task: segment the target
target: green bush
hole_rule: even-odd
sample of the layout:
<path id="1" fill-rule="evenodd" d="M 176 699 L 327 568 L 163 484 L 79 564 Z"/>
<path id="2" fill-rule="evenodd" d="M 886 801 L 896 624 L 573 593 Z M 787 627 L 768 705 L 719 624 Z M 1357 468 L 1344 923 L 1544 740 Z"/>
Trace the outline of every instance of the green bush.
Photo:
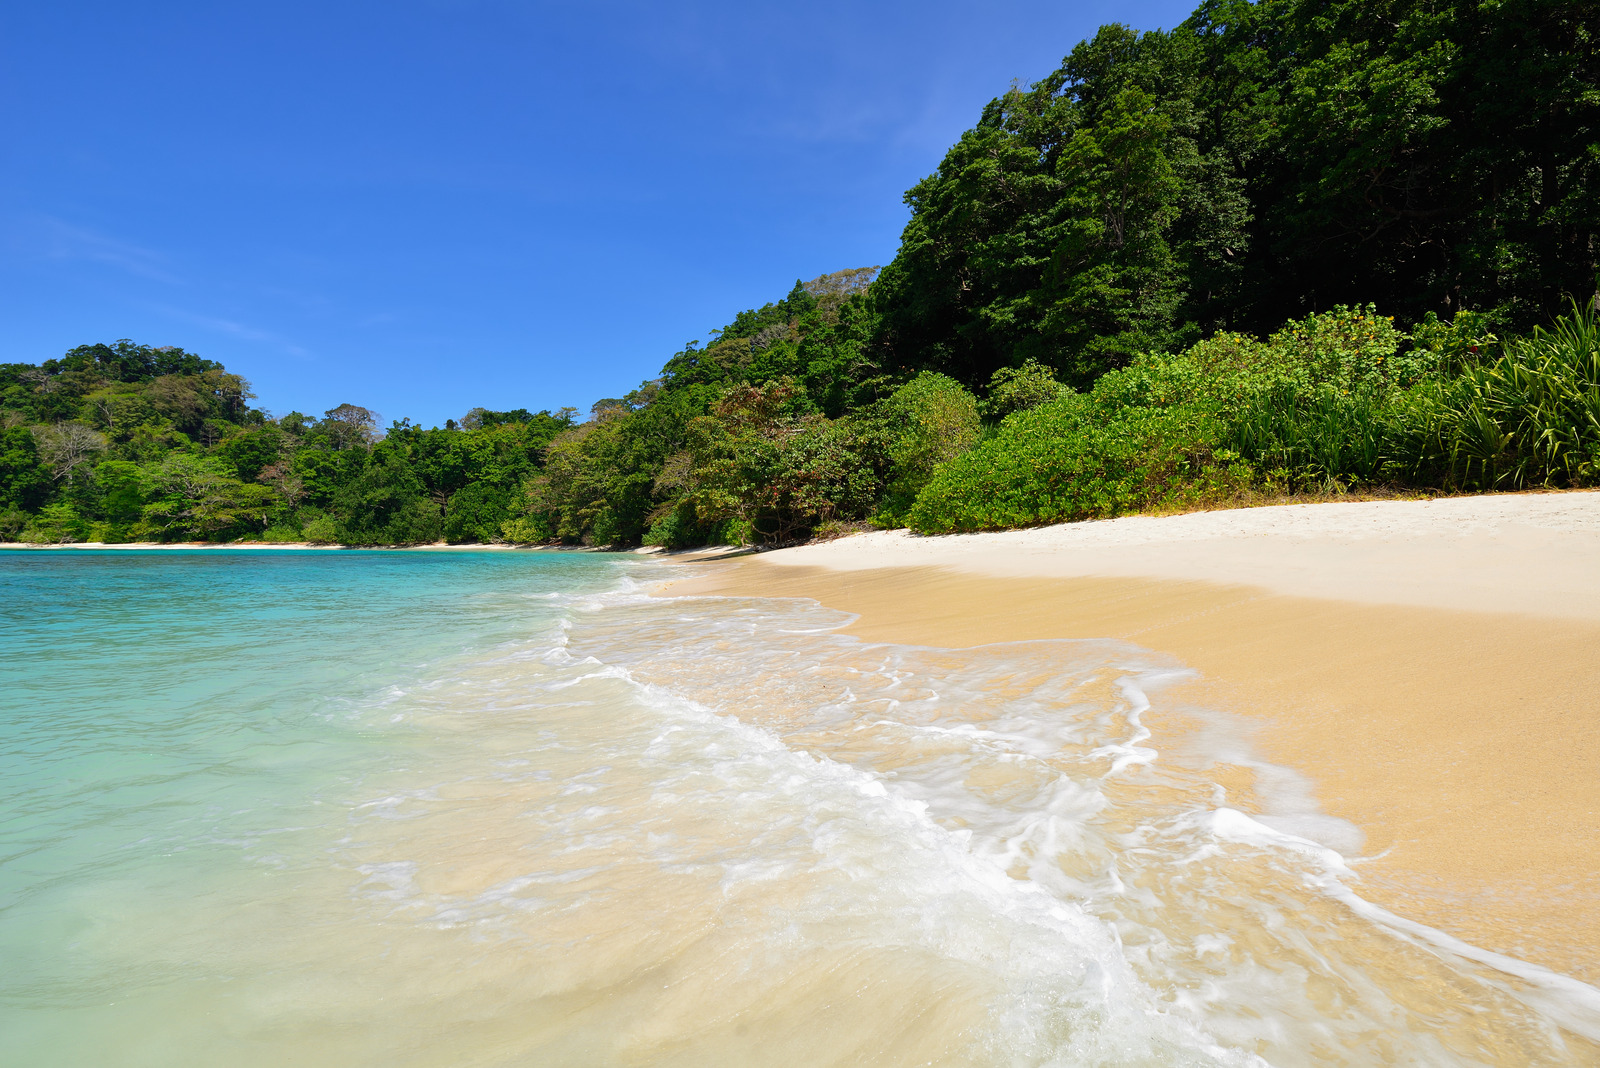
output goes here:
<path id="1" fill-rule="evenodd" d="M 1248 481 L 1250 471 L 1216 448 L 1221 428 L 1211 417 L 1187 408 L 1147 406 L 1107 409 L 1095 403 L 1096 398 L 1073 393 L 1042 406 L 1007 417 L 995 435 L 970 452 L 942 466 L 917 499 L 907 518 L 912 529 L 927 534 L 1027 526 L 1113 516 L 1166 503 L 1192 502 L 1230 492 Z"/>
<path id="2" fill-rule="evenodd" d="M 1460 488 L 1481 489 L 1592 485 L 1600 481 L 1600 321 L 1594 310 L 1573 305 L 1571 313 L 1558 319 L 1550 329 L 1536 328 L 1530 336 L 1507 344 L 1498 360 L 1466 368 L 1460 377 L 1430 398 L 1434 403 L 1418 407 L 1419 432 L 1419 466 L 1442 470 L 1446 484 Z"/>
<path id="3" fill-rule="evenodd" d="M 1355 392 L 1380 392 L 1388 388 L 1410 386 L 1435 369 L 1436 361 L 1428 351 L 1408 346 L 1409 337 L 1394 326 L 1392 317 L 1380 316 L 1374 306 L 1343 306 L 1290 323 L 1269 338 L 1265 347 L 1270 356 L 1264 369 L 1306 393 L 1325 388 L 1344 394 Z"/>
<path id="4" fill-rule="evenodd" d="M 552 535 L 547 522 L 540 516 L 522 516 L 506 520 L 501 526 L 501 539 L 512 544 L 540 544 L 552 540 Z"/>
<path id="5" fill-rule="evenodd" d="M 655 519 L 647 530 L 642 544 L 675 550 L 711 545 L 748 545 L 761 541 L 761 535 L 749 521 L 731 516 L 711 524 L 698 518 L 693 507 L 686 503 L 680 503 Z"/>
<path id="6" fill-rule="evenodd" d="M 276 544 L 299 543 L 308 540 L 304 531 L 288 523 L 284 522 L 271 525 L 259 536 L 259 541 Z"/>
<path id="7" fill-rule="evenodd" d="M 1600 333 L 1593 312 L 1575 307 L 1550 328 L 1502 345 L 1483 315 L 1462 311 L 1450 325 L 1431 317 L 1419 325 L 1413 348 L 1385 360 L 1380 352 L 1355 374 L 1301 380 L 1285 376 L 1256 391 L 1229 413 L 1227 444 L 1274 478 L 1293 488 L 1388 483 L 1466 490 L 1587 485 L 1600 479 Z"/>
<path id="8" fill-rule="evenodd" d="M 85 540 L 90 542 L 106 544 L 123 544 L 135 540 L 132 530 L 128 524 L 111 522 L 96 522 L 89 525 Z"/>
<path id="9" fill-rule="evenodd" d="M 1462 309 L 1447 323 L 1440 320 L 1435 312 L 1429 312 L 1412 329 L 1413 346 L 1432 359 L 1442 374 L 1457 375 L 1469 367 L 1476 366 L 1488 360 L 1497 348 L 1500 340 L 1495 334 L 1493 317 L 1486 313 Z"/>
<path id="10" fill-rule="evenodd" d="M 991 376 L 987 399 L 982 405 L 984 413 L 990 419 L 998 420 L 1016 412 L 1038 407 L 1060 397 L 1068 388 L 1056 379 L 1051 369 L 1029 358 L 1019 367 L 1000 368 Z"/>
<path id="11" fill-rule="evenodd" d="M 1177 354 L 1148 353 L 1098 379 L 1089 395 L 1072 394 L 1005 418 L 995 434 L 971 453 L 939 468 L 908 513 L 910 526 L 925 533 L 1035 525 L 1224 499 L 1256 483 L 1324 488 L 1380 479 L 1397 465 L 1389 445 L 1404 438 L 1394 428 L 1398 394 L 1438 381 L 1439 353 L 1407 346 L 1408 337 L 1370 307 L 1342 307 L 1289 324 L 1266 341 L 1224 331 Z"/>
<path id="12" fill-rule="evenodd" d="M 26 543 L 41 544 L 58 544 L 78 542 L 84 540 L 89 527 L 71 505 L 62 501 L 44 506 L 19 533 L 19 540 Z"/>
<path id="13" fill-rule="evenodd" d="M 302 539 L 312 544 L 337 544 L 341 542 L 341 532 L 339 524 L 332 516 L 318 515 L 306 522 L 301 531 Z"/>
<path id="14" fill-rule="evenodd" d="M 972 449 L 980 437 L 981 429 L 976 398 L 951 377 L 925 371 L 864 414 L 864 421 L 875 422 L 883 439 L 889 465 L 888 481 L 874 521 L 884 526 L 898 526 L 939 467 Z"/>

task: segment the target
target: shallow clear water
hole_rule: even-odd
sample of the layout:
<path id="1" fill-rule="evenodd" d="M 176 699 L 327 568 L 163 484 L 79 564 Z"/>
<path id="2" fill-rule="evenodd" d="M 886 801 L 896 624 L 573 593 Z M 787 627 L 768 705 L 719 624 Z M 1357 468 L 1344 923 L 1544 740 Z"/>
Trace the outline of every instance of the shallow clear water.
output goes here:
<path id="1" fill-rule="evenodd" d="M 589 553 L 0 553 L 0 1063 L 137 1065 L 1454 1064 L 1600 1064 L 1600 993 L 1455 944 L 1366 906 L 1340 856 L 1308 838 L 1354 852 L 1360 840 L 1308 808 L 1288 781 L 1277 818 L 1241 815 L 1199 761 L 1167 753 L 1140 718 L 1183 667 L 1124 644 L 1043 641 L 952 652 L 866 644 L 832 633 L 846 618 L 806 602 L 643 597 L 671 566 Z"/>

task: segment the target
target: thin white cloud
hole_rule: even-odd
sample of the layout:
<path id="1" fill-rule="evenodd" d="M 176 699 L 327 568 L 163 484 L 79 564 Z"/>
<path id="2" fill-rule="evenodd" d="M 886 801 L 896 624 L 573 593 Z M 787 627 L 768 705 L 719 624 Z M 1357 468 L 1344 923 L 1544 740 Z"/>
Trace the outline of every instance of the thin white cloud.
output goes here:
<path id="1" fill-rule="evenodd" d="M 272 346 L 297 359 L 313 359 L 314 355 L 310 350 L 274 332 L 230 319 L 198 313 L 163 305 L 151 305 L 152 310 L 186 323 L 243 340 Z"/>
<path id="2" fill-rule="evenodd" d="M 170 269 L 169 259 L 159 251 L 128 242 L 94 229 L 74 224 L 52 216 L 40 215 L 23 223 L 22 243 L 37 257 L 61 262 L 84 261 L 107 265 L 138 277 L 173 285 L 182 285 L 185 281 Z"/>

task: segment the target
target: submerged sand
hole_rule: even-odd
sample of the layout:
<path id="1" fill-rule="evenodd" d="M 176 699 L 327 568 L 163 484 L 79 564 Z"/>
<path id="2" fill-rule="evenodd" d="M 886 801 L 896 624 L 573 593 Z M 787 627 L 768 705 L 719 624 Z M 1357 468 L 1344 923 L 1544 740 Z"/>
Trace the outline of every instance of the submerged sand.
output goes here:
<path id="1" fill-rule="evenodd" d="M 1310 776 L 1323 811 L 1359 826 L 1366 840 L 1351 858 L 1362 897 L 1480 946 L 1595 981 L 1600 972 L 1600 492 L 1290 506 L 1114 520 L 1004 533 L 927 538 L 886 531 L 720 563 L 670 592 L 807 597 L 860 616 L 850 631 L 866 639 L 953 647 L 1038 638 L 1115 638 L 1176 655 L 1200 676 L 1169 694 L 1153 743 L 1170 751 L 1196 750 L 1206 721 L 1186 710 L 1218 709 L 1248 718 L 1259 757 Z M 1227 787 L 1229 804 L 1260 809 L 1263 768 L 1245 755 L 1232 762 L 1213 753 L 1215 778 Z"/>

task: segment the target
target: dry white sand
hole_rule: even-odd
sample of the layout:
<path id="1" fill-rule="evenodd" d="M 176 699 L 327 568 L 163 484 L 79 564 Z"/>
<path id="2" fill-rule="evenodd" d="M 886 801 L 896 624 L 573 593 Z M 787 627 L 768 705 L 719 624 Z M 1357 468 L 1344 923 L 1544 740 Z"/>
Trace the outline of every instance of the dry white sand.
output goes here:
<path id="1" fill-rule="evenodd" d="M 1281 594 L 1369 603 L 1532 614 L 1549 617 L 1600 620 L 1600 491 L 1276 506 L 1153 517 L 1138 516 L 997 533 L 920 537 L 904 531 L 877 532 L 763 554 L 764 563 L 846 570 L 935 567 L 998 577 L 1075 578 L 1092 576 L 1200 581 L 1251 586 Z"/>

